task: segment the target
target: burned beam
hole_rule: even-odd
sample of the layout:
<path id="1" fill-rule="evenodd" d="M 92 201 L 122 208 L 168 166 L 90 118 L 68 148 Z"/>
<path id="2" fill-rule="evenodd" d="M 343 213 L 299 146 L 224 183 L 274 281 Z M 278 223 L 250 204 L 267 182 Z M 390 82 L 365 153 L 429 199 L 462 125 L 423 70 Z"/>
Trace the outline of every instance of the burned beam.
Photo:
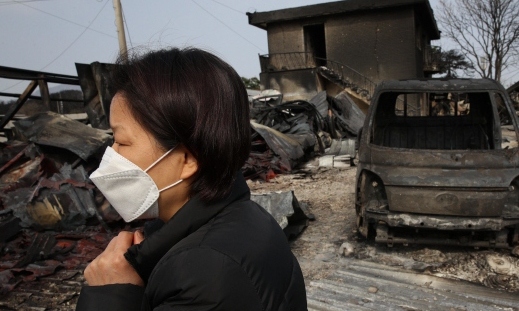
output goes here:
<path id="1" fill-rule="evenodd" d="M 50 98 L 48 85 L 46 80 L 44 79 L 39 79 L 38 82 L 38 84 L 40 92 L 42 99 L 43 104 L 48 108 L 50 108 Z M 42 74 L 38 75 L 42 78 L 44 78 L 44 75 Z"/>
<path id="2" fill-rule="evenodd" d="M 60 98 L 50 97 L 50 100 L 53 101 L 57 101 L 76 102 L 84 102 L 84 100 L 82 99 L 74 99 Z M 20 97 L 20 94 L 14 93 L 10 93 L 0 92 L 0 96 L 9 97 L 13 97 L 17 98 Z M 28 96 L 28 99 L 42 100 L 42 97 L 38 96 L 37 96 L 32 95 Z"/>
<path id="3" fill-rule="evenodd" d="M 48 83 L 53 83 L 73 85 L 79 85 L 79 81 L 78 77 L 69 75 L 51 73 L 28 70 L 10 67 L 0 66 L 0 78 L 12 79 L 17 80 L 44 80 Z"/>
<path id="4" fill-rule="evenodd" d="M 25 90 L 20 96 L 17 102 L 10 106 L 9 110 L 6 113 L 3 118 L 0 122 L 0 130 L 3 130 L 4 128 L 7 124 L 13 117 L 27 100 L 28 98 L 32 93 L 35 89 L 38 84 L 38 80 L 32 80 Z"/>
<path id="5" fill-rule="evenodd" d="M 77 69 L 80 84 L 83 94 L 86 112 L 88 116 L 91 125 L 95 128 L 108 129 L 109 127 L 109 107 L 113 95 L 108 88 L 109 80 L 109 73 L 113 65 L 109 64 L 104 64 L 97 62 L 90 64 L 84 64 L 76 63 L 76 71 Z"/>

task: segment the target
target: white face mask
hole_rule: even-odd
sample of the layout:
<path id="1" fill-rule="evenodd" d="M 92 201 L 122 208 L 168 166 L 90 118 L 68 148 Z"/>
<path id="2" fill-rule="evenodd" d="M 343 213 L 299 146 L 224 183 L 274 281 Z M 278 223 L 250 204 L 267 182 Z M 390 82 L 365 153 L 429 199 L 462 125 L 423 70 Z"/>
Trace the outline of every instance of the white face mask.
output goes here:
<path id="1" fill-rule="evenodd" d="M 160 190 L 159 191 L 154 181 L 146 172 L 153 167 L 174 149 L 168 151 L 145 170 L 143 170 L 133 163 L 118 153 L 112 147 L 107 147 L 100 164 L 99 168 L 89 176 L 92 181 L 126 222 L 132 221 L 136 219 L 141 219 L 154 218 L 158 217 L 158 203 L 159 193 L 172 187 L 183 181 L 182 179 Z"/>

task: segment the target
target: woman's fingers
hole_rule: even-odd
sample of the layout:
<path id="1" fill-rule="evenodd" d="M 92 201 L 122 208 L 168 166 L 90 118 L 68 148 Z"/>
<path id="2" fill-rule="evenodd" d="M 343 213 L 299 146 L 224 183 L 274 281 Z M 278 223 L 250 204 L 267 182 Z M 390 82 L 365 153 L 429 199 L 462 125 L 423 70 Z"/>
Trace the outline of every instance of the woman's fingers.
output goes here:
<path id="1" fill-rule="evenodd" d="M 136 238 L 134 233 L 124 231 L 119 233 L 119 235 L 111 240 L 106 249 L 88 265 L 84 272 L 85 278 L 89 285 L 96 286 L 111 284 L 120 284 L 127 283 L 144 286 L 144 284 L 141 278 L 129 263 L 124 256 L 129 247 L 134 243 L 135 239 L 140 242 L 145 238 L 141 235 Z"/>

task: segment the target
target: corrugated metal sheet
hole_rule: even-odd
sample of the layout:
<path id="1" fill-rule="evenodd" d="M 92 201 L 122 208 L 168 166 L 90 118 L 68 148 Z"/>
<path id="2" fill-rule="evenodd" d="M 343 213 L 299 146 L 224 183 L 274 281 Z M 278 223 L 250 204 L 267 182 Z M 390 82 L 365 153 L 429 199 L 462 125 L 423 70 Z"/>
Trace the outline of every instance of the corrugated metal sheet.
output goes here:
<path id="1" fill-rule="evenodd" d="M 358 260 L 348 260 L 346 268 L 335 271 L 325 279 L 310 282 L 307 287 L 308 310 L 332 311 L 341 310 L 443 310 L 449 311 L 458 310 L 519 310 L 519 296 L 512 294 L 472 284 L 462 281 L 451 280 L 423 274 L 370 262 Z"/>

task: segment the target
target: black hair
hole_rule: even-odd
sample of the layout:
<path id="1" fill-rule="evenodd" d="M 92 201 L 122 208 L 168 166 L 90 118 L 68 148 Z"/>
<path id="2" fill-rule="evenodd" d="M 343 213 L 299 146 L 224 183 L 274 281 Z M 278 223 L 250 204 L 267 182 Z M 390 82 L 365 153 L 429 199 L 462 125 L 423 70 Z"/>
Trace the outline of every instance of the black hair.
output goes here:
<path id="1" fill-rule="evenodd" d="M 211 53 L 195 48 L 171 48 L 130 56 L 128 61 L 120 58 L 112 73 L 111 80 L 112 91 L 117 92 L 124 96 L 134 117 L 159 143 L 167 151 L 181 142 L 198 161 L 198 169 L 191 184 L 191 196 L 198 195 L 201 200 L 209 202 L 224 198 L 229 193 L 235 175 L 248 158 L 250 150 L 250 127 L 248 98 L 245 87 L 240 77 L 230 65 Z"/>

